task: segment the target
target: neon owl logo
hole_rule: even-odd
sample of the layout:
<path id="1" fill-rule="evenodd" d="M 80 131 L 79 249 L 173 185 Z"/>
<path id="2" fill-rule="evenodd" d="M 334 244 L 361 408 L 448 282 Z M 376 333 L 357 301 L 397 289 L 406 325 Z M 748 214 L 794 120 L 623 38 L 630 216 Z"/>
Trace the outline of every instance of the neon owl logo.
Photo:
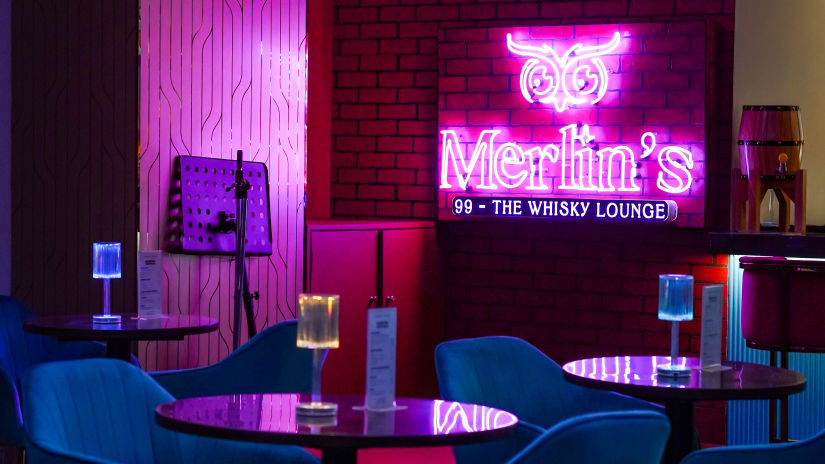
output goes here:
<path id="1" fill-rule="evenodd" d="M 562 112 L 571 105 L 584 104 L 590 96 L 590 105 L 600 101 L 607 90 L 608 72 L 604 63 L 599 57 L 609 54 L 617 48 L 620 42 L 620 34 L 616 32 L 608 44 L 589 46 L 577 43 L 560 56 L 549 46 L 543 43 L 540 47 L 520 44 L 513 41 L 511 34 L 507 33 L 507 49 L 517 55 L 531 57 L 522 68 L 519 81 L 522 94 L 527 101 L 534 103 L 554 104 L 557 111 Z"/>

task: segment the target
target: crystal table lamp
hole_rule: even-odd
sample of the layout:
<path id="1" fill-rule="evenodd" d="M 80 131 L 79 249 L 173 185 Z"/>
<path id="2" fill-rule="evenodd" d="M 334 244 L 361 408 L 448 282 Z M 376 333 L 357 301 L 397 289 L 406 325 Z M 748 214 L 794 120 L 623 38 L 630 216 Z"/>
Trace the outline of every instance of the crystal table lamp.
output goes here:
<path id="1" fill-rule="evenodd" d="M 665 274 L 659 276 L 659 290 L 658 319 L 671 322 L 671 351 L 670 355 L 671 363 L 657 366 L 658 374 L 673 376 L 690 375 L 690 368 L 686 367 L 683 361 L 680 365 L 678 356 L 679 346 L 679 321 L 689 321 L 693 319 L 693 275 Z"/>
<path id="2" fill-rule="evenodd" d="M 339 295 L 313 294 L 299 294 L 299 312 L 297 334 L 297 347 L 313 349 L 313 362 L 311 403 L 300 402 L 296 406 L 297 415 L 312 416 L 328 416 L 337 414 L 337 404 L 321 402 L 321 372 L 323 364 L 329 349 L 339 348 L 339 326 L 338 322 L 339 306 Z"/>
<path id="3" fill-rule="evenodd" d="M 121 244 L 116 242 L 97 242 L 93 244 L 93 278 L 98 279 L 103 279 L 103 314 L 93 315 L 93 322 L 98 323 L 121 323 L 121 315 L 110 315 L 110 279 L 115 278 L 121 278 Z"/>

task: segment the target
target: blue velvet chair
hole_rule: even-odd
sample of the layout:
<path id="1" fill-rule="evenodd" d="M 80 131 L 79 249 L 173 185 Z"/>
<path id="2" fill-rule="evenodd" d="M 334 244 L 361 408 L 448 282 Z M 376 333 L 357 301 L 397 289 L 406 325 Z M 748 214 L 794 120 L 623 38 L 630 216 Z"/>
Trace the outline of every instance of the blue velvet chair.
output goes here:
<path id="1" fill-rule="evenodd" d="M 289 320 L 271 326 L 262 331 L 224 359 L 210 366 L 199 368 L 169 371 L 159 371 L 150 374 L 156 381 L 176 398 L 183 398 L 238 393 L 272 393 L 309 392 L 311 387 L 312 350 L 296 348 L 297 320 Z"/>
<path id="2" fill-rule="evenodd" d="M 514 434 L 505 439 L 483 444 L 456 446 L 454 452 L 458 464 L 485 462 L 505 462 L 530 444 L 548 429 L 565 420 L 579 415 L 598 412 L 640 410 L 663 412 L 662 408 L 657 405 L 611 392 L 584 388 L 564 381 L 562 368 L 536 348 L 523 340 L 511 337 L 497 336 L 443 342 L 436 348 L 435 361 L 441 395 L 444 399 L 486 405 L 512 412 L 521 420 Z"/>
<path id="3" fill-rule="evenodd" d="M 105 345 L 93 342 L 60 342 L 54 338 L 25 332 L 22 327 L 23 321 L 34 316 L 32 311 L 14 298 L 0 295 L 0 446 L 23 446 L 22 416 L 19 405 L 18 386 L 22 377 L 31 366 L 46 362 L 62 360 L 106 356 Z"/>
<path id="4" fill-rule="evenodd" d="M 127 463 L 318 463 L 315 457 L 297 446 L 264 445 L 210 438 L 174 432 L 158 425 L 153 412 L 160 403 L 172 401 L 173 397 L 137 367 L 116 359 L 90 359 L 37 365 L 28 371 L 22 383 L 27 459 L 30 464 L 55 463 L 106 463 L 110 462 Z"/>
<path id="5" fill-rule="evenodd" d="M 682 460 L 680 464 L 772 464 L 776 463 L 813 464 L 825 461 L 825 429 L 816 435 L 805 440 L 792 443 L 786 443 L 740 446 L 735 446 L 711 448 L 692 452 Z"/>
<path id="6" fill-rule="evenodd" d="M 630 411 L 583 414 L 563 420 L 544 432 L 529 445 L 517 454 L 508 464 L 598 464 L 608 463 L 615 464 L 660 464 L 670 429 L 669 419 L 659 412 L 634 410 Z"/>

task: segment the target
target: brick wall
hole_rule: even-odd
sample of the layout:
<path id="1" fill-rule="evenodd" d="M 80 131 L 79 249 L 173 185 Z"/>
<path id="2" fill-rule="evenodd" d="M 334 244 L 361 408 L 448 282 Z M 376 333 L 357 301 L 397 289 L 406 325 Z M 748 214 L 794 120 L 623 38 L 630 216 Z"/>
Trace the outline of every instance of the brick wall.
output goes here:
<path id="1" fill-rule="evenodd" d="M 710 227 L 726 227 L 728 219 L 733 47 L 733 0 L 643 0 L 534 2 L 422 0 L 335 0 L 332 185 L 333 215 L 343 217 L 436 218 L 437 37 L 439 29 L 491 27 L 518 25 L 701 21 L 708 20 L 719 35 L 708 52 L 711 57 L 711 78 L 707 91 L 717 110 L 707 116 L 707 222 Z M 706 231 L 679 228 L 597 227 L 584 225 L 500 220 L 442 222 L 440 229 L 444 244 L 448 300 L 447 320 L 450 337 L 511 334 L 528 339 L 560 363 L 578 357 L 618 354 L 667 353 L 669 333 L 666 325 L 656 319 L 657 276 L 661 273 L 692 273 L 699 284 L 726 282 L 727 256 L 709 256 Z M 700 405 L 697 420 L 703 442 L 724 443 L 724 405 L 712 403 Z M 683 349 L 694 354 L 698 349 L 699 321 L 683 324 Z"/>
<path id="2" fill-rule="evenodd" d="M 439 38 L 439 109 L 438 130 L 454 135 L 439 137 L 437 154 L 462 152 L 465 160 L 474 152 L 483 131 L 495 130 L 501 133 L 490 137 L 490 146 L 501 150 L 510 142 L 516 159 L 530 158 L 529 148 L 555 147 L 558 162 L 536 159 L 532 176 L 526 171 L 521 182 L 511 178 L 505 193 L 523 197 L 550 195 L 555 198 L 586 198 L 672 200 L 679 206 L 675 226 L 703 227 L 705 198 L 705 133 L 706 109 L 706 24 L 700 20 L 620 24 L 488 27 L 441 30 Z M 582 88 L 604 86 L 604 93 L 579 93 L 570 83 L 571 75 L 549 69 L 546 76 L 536 72 L 530 63 L 544 64 L 523 53 L 508 50 L 507 37 L 512 37 L 514 47 L 551 47 L 560 57 L 580 44 L 584 44 L 574 55 L 593 53 L 592 46 L 602 47 L 599 57 L 592 61 L 585 57 L 571 67 L 590 66 L 593 74 L 579 73 Z M 591 134 L 594 140 L 586 146 L 595 154 L 621 145 L 631 152 L 636 166 L 630 169 L 618 162 L 584 161 L 585 180 L 579 180 L 572 152 L 585 148 L 572 133 Z M 444 160 L 440 173 L 451 186 L 438 191 L 439 219 L 457 219 L 453 213 L 454 197 L 471 193 L 460 186 L 460 174 L 452 162 Z M 667 146 L 689 150 L 692 181 L 688 185 L 663 172 L 660 166 Z M 481 185 L 502 185 L 500 168 L 475 166 L 467 185 L 476 196 L 496 196 L 501 190 L 483 191 Z M 555 103 L 530 103 L 524 95 L 526 85 L 545 90 L 554 89 Z M 665 184 L 688 187 L 679 193 L 663 191 L 658 183 L 667 177 Z M 651 136 L 647 145 L 656 147 L 644 155 L 642 133 Z M 591 186 L 598 188 L 612 186 L 615 190 L 605 194 L 594 190 L 582 191 Z M 510 177 L 526 166 L 517 164 L 509 170 Z M 491 147 L 488 159 L 498 158 Z M 581 103 L 572 103 L 570 97 L 581 98 Z M 482 172 L 489 172 L 491 177 L 482 179 Z M 605 67 L 601 76 L 597 63 Z M 625 187 L 639 190 L 622 192 Z M 530 190 L 543 185 L 545 190 Z"/>

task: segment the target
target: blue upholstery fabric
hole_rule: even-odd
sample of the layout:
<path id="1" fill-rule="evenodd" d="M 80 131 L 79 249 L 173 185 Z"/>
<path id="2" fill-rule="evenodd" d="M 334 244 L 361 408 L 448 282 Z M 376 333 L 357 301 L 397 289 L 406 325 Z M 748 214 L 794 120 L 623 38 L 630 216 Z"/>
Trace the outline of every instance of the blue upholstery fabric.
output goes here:
<path id="1" fill-rule="evenodd" d="M 512 412 L 519 417 L 520 423 L 515 433 L 506 439 L 479 445 L 458 446 L 454 448 L 456 459 L 459 464 L 483 462 L 505 462 L 552 426 L 568 418 L 587 413 L 638 409 L 661 412 L 663 408 L 650 403 L 611 392 L 585 388 L 564 381 L 562 368 L 532 345 L 518 338 L 498 336 L 444 342 L 436 348 L 435 361 L 441 395 L 445 399 L 486 405 Z"/>
<path id="2" fill-rule="evenodd" d="M 14 298 L 0 295 L 0 445 L 23 446 L 23 434 L 17 387 L 22 377 L 31 366 L 49 361 L 94 357 L 105 357 L 106 353 L 105 345 L 92 342 L 60 342 L 53 338 L 25 332 L 22 327 L 23 321 L 35 316 L 31 310 Z"/>
<path id="3" fill-rule="evenodd" d="M 787 463 L 799 464 L 818 463 L 825 461 L 825 429 L 813 437 L 799 442 L 761 445 L 737 446 L 711 448 L 692 452 L 682 460 L 682 464 L 764 464 Z"/>
<path id="4" fill-rule="evenodd" d="M 669 419 L 664 415 L 655 411 L 635 411 L 596 413 L 580 415 L 560 422 L 549 429 L 514 457 L 508 464 L 541 464 L 551 462 L 555 464 L 586 464 L 590 463 L 633 464 L 660 464 L 670 429 Z"/>
<path id="5" fill-rule="evenodd" d="M 174 432 L 157 425 L 153 412 L 159 404 L 173 400 L 172 396 L 137 367 L 116 359 L 90 359 L 83 360 L 41 364 L 30 369 L 23 382 L 23 409 L 25 416 L 27 460 L 31 464 L 73 462 L 163 463 L 317 463 L 317 459 L 299 447 L 268 445 L 208 438 Z"/>
<path id="6" fill-rule="evenodd" d="M 151 373 L 152 377 L 163 387 L 176 398 L 183 398 L 238 393 L 272 393 L 309 392 L 311 388 L 312 350 L 296 348 L 297 328 L 297 320 L 289 320 L 268 327 L 221 361 L 207 367 L 170 371 L 160 371 Z"/>

